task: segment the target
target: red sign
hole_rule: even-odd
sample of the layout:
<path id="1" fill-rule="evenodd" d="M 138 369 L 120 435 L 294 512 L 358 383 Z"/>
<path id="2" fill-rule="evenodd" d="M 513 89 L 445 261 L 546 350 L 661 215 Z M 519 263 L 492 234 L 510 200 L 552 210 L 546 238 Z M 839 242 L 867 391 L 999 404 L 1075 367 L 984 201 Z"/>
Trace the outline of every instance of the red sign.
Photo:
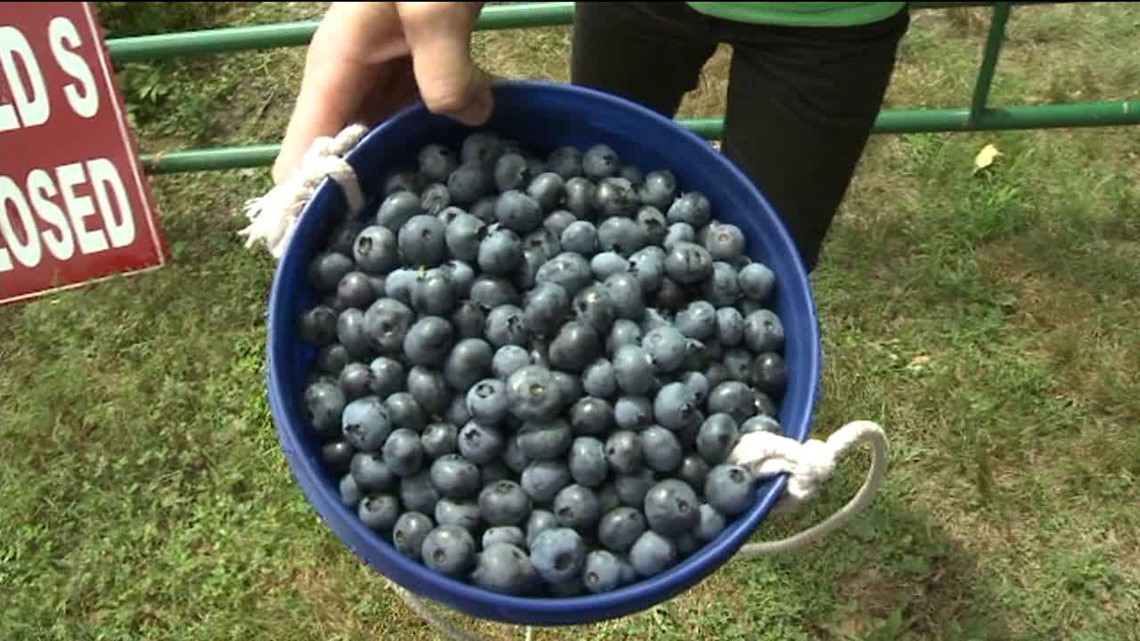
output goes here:
<path id="1" fill-rule="evenodd" d="M 0 15 L 0 305 L 25 300 L 125 273 L 135 273 L 164 265 L 170 256 L 156 216 L 152 195 L 138 155 L 93 2 L 32 3 L 4 2 Z"/>

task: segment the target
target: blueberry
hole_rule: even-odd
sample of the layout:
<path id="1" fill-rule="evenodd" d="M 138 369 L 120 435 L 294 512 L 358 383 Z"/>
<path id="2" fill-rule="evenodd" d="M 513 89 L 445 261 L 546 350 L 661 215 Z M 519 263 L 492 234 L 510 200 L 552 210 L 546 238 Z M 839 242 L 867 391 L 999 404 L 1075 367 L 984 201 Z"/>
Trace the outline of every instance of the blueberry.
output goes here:
<path id="1" fill-rule="evenodd" d="M 442 373 L 422 366 L 415 366 L 409 373 L 407 381 L 408 392 L 416 402 L 427 414 L 436 416 L 441 415 L 447 410 L 451 402 L 452 393 Z"/>
<path id="2" fill-rule="evenodd" d="M 615 367 L 611 361 L 603 358 L 595 361 L 586 367 L 582 376 L 584 391 L 591 396 L 602 398 L 610 398 L 616 394 L 618 388 Z"/>
<path id="3" fill-rule="evenodd" d="M 470 206 L 470 213 L 487 225 L 490 225 L 497 222 L 494 211 L 495 205 L 497 198 L 489 195 L 480 198 Z"/>
<path id="4" fill-rule="evenodd" d="M 476 465 L 456 453 L 449 453 L 434 460 L 430 467 L 430 475 L 432 483 L 441 497 L 458 499 L 474 497 L 479 493 L 480 485 L 480 471 Z"/>
<path id="5" fill-rule="evenodd" d="M 645 230 L 638 222 L 631 218 L 620 216 L 614 216 L 605 220 L 597 227 L 598 245 L 600 252 L 614 252 L 624 257 L 628 257 L 646 246 L 648 239 Z"/>
<path id="6" fill-rule="evenodd" d="M 516 546 L 522 548 L 526 548 L 526 536 L 523 530 L 518 526 L 496 526 L 487 528 L 484 532 L 482 538 L 482 548 L 485 550 L 496 544 L 507 544 Z"/>
<path id="7" fill-rule="evenodd" d="M 736 421 L 727 413 L 718 413 L 710 416 L 705 420 L 698 434 L 696 442 L 698 451 L 702 458 L 711 465 L 718 465 L 726 461 L 739 439 Z"/>
<path id="8" fill-rule="evenodd" d="M 402 478 L 399 485 L 401 503 L 408 511 L 426 514 L 434 514 L 436 505 L 441 498 L 431 482 L 429 470 L 422 467 L 420 471 L 408 477 Z"/>
<path id="9" fill-rule="evenodd" d="M 607 333 L 616 318 L 616 306 L 612 297 L 608 290 L 600 284 L 596 283 L 581 289 L 573 299 L 572 306 L 577 319 L 593 328 L 599 336 Z"/>
<path id="10" fill-rule="evenodd" d="M 382 453 L 378 451 L 365 452 L 361 451 L 352 456 L 349 471 L 358 487 L 364 492 L 368 493 L 385 492 L 392 488 L 399 479 L 384 462 Z"/>
<path id="11" fill-rule="evenodd" d="M 354 448 L 347 440 L 339 439 L 323 444 L 321 451 L 321 458 L 327 469 L 333 473 L 338 475 L 342 474 L 350 469 L 351 462 L 356 453 Z"/>
<path id="12" fill-rule="evenodd" d="M 490 191 L 492 184 L 487 172 L 481 163 L 465 161 L 448 176 L 446 183 L 452 203 L 462 207 L 474 204 L 482 198 Z"/>
<path id="13" fill-rule="evenodd" d="M 526 191 L 529 196 L 537 201 L 544 212 L 548 212 L 563 204 L 565 197 L 565 182 L 562 176 L 556 172 L 544 172 L 534 177 Z"/>
<path id="14" fill-rule="evenodd" d="M 367 358 L 370 354 L 370 339 L 366 331 L 365 318 L 365 313 L 356 308 L 350 308 L 345 310 L 339 315 L 337 323 L 337 337 L 340 343 L 344 345 L 350 356 L 355 360 L 361 360 Z"/>
<path id="15" fill-rule="evenodd" d="M 608 473 L 608 467 L 604 444 L 596 438 L 590 437 L 579 437 L 574 439 L 568 457 L 568 466 L 572 477 L 576 484 L 589 488 L 595 488 L 604 482 Z"/>
<path id="16" fill-rule="evenodd" d="M 663 473 L 671 473 L 679 468 L 683 455 L 683 449 L 676 435 L 668 430 L 657 425 L 653 425 L 643 430 L 639 435 L 642 452 L 642 458 L 646 467 L 656 472 Z"/>
<path id="17" fill-rule="evenodd" d="M 445 235 L 445 244 L 452 257 L 456 259 L 471 262 L 476 261 L 481 243 L 486 233 L 487 224 L 472 214 L 460 211 L 446 226 Z"/>
<path id="18" fill-rule="evenodd" d="M 783 434 L 783 428 L 776 419 L 769 415 L 759 414 L 748 419 L 741 424 L 739 430 L 739 435 L 742 436 L 749 433 L 760 431 L 766 431 L 781 435 Z"/>
<path id="19" fill-rule="evenodd" d="M 638 189 L 640 200 L 646 204 L 659 209 L 666 209 L 675 201 L 677 188 L 676 179 L 673 173 L 668 170 L 654 170 L 645 175 L 642 183 Z"/>
<path id="20" fill-rule="evenodd" d="M 401 509 L 398 499 L 394 496 L 385 494 L 366 495 L 360 502 L 358 508 L 358 516 L 364 525 L 377 532 L 387 532 L 393 528 L 401 514 Z"/>
<path id="21" fill-rule="evenodd" d="M 580 150 L 574 147 L 565 146 L 556 149 L 550 154 L 547 160 L 547 164 L 552 172 L 556 173 L 565 180 L 569 180 L 576 177 L 582 176 L 582 154 Z"/>
<path id="22" fill-rule="evenodd" d="M 561 239 L 561 235 L 567 227 L 578 219 L 571 212 L 564 210 L 558 210 L 549 214 L 544 221 L 543 227 L 557 238 Z"/>
<path id="23" fill-rule="evenodd" d="M 317 347 L 323 347 L 336 340 L 336 313 L 332 309 L 321 305 L 302 312 L 298 325 L 298 333 L 301 340 Z"/>
<path id="24" fill-rule="evenodd" d="M 647 247 L 631 254 L 629 258 L 630 264 L 629 273 L 637 279 L 641 286 L 642 292 L 647 294 L 653 292 L 659 288 L 665 273 L 664 260 L 664 253 L 652 251 L 654 249 L 660 250 L 660 248 L 652 247 Z"/>
<path id="25" fill-rule="evenodd" d="M 476 421 L 470 421 L 460 431 L 458 437 L 458 448 L 461 455 L 470 461 L 478 465 L 486 465 L 500 457 L 505 449 L 506 443 L 502 432 L 496 428 L 482 425 Z"/>
<path id="26" fill-rule="evenodd" d="M 403 351 L 409 363 L 421 366 L 435 367 L 443 364 L 451 350 L 454 343 L 454 330 L 449 322 L 439 316 L 423 316 L 408 329 L 403 342 Z"/>
<path id="27" fill-rule="evenodd" d="M 775 285 L 775 273 L 763 263 L 753 262 L 740 269 L 738 276 L 739 291 L 745 296 L 757 302 L 762 302 L 770 295 Z"/>
<path id="28" fill-rule="evenodd" d="M 642 330 L 638 324 L 628 319 L 619 318 L 614 324 L 606 340 L 605 351 L 611 355 L 615 355 L 620 348 L 625 345 L 632 345 L 639 348 L 642 337 Z"/>
<path id="29" fill-rule="evenodd" d="M 679 331 L 687 337 L 705 341 L 715 338 L 716 334 L 717 310 L 707 301 L 699 300 L 692 302 L 678 313 L 676 319 L 676 325 Z"/>
<path id="30" fill-rule="evenodd" d="M 713 262 L 708 250 L 692 242 L 683 241 L 674 244 L 666 256 L 664 262 L 665 273 L 669 278 L 682 285 L 698 283 L 710 277 L 713 271 Z"/>
<path id="31" fill-rule="evenodd" d="M 493 172 L 494 183 L 500 192 L 523 189 L 531 179 L 527 160 L 521 155 L 517 153 L 505 153 L 497 159 Z"/>
<path id="32" fill-rule="evenodd" d="M 332 343 L 321 348 L 316 357 L 315 362 L 316 367 L 321 371 L 330 374 L 338 375 L 350 362 L 350 357 L 346 348 L 342 345 L 338 343 Z"/>
<path id="33" fill-rule="evenodd" d="M 370 394 L 373 381 L 373 375 L 371 369 L 363 363 L 354 362 L 346 365 L 341 371 L 338 377 L 338 383 L 345 395 L 347 401 L 351 401 Z"/>
<path id="34" fill-rule="evenodd" d="M 628 506 L 619 506 L 605 513 L 598 523 L 597 533 L 598 541 L 606 550 L 616 553 L 626 553 L 647 529 L 647 523 L 645 518 L 639 510 Z"/>
<path id="35" fill-rule="evenodd" d="M 566 227 L 559 237 L 560 247 L 567 252 L 572 252 L 586 258 L 591 257 L 599 251 L 599 242 L 597 228 L 587 220 L 577 220 Z"/>
<path id="36" fill-rule="evenodd" d="M 594 207 L 604 217 L 630 217 L 635 213 L 640 203 L 633 185 L 625 178 L 612 176 L 600 179 L 594 194 Z M 634 227 L 641 230 L 631 218 L 625 218 Z"/>
<path id="37" fill-rule="evenodd" d="M 497 220 L 502 226 L 519 234 L 524 234 L 539 228 L 543 219 L 541 206 L 536 199 L 525 193 L 513 189 L 504 191 L 499 197 L 495 206 L 495 215 Z"/>
<path id="38" fill-rule="evenodd" d="M 784 342 L 784 329 L 780 319 L 773 311 L 766 309 L 760 309 L 749 314 L 745 319 L 744 340 L 749 349 L 755 353 L 771 352 L 782 349 Z"/>
<path id="39" fill-rule="evenodd" d="M 668 225 L 665 237 L 661 244 L 665 250 L 670 251 L 679 243 L 687 242 L 691 243 L 697 241 L 697 233 L 691 225 L 681 222 L 674 222 Z"/>
<path id="40" fill-rule="evenodd" d="M 539 267 L 548 260 L 561 252 L 559 236 L 548 230 L 544 227 L 540 226 L 525 235 L 523 239 L 524 254 L 528 251 L 532 252 L 538 262 Z"/>
<path id="41" fill-rule="evenodd" d="M 609 434 L 614 426 L 614 411 L 610 403 L 601 398 L 591 397 L 581 397 L 570 407 L 570 425 L 574 434 L 580 436 L 603 436 Z"/>
<path id="42" fill-rule="evenodd" d="M 421 149 L 418 155 L 418 167 L 420 172 L 433 182 L 440 182 L 445 181 L 449 174 L 458 167 L 458 156 L 454 150 L 447 146 L 433 143 L 427 145 Z"/>
<path id="43" fill-rule="evenodd" d="M 643 505 L 646 494 L 656 481 L 653 471 L 646 467 L 642 467 L 631 473 L 617 475 L 614 480 L 614 487 L 622 504 L 640 509 Z"/>
<path id="44" fill-rule="evenodd" d="M 443 273 L 435 273 L 416 281 L 412 288 L 411 302 L 414 309 L 419 313 L 434 316 L 443 316 L 449 314 L 457 303 L 455 290 L 451 281 Z"/>
<path id="45" fill-rule="evenodd" d="M 486 378 L 481 380 L 468 390 L 466 396 L 468 412 L 475 421 L 487 425 L 494 425 L 503 421 L 508 415 L 509 400 L 506 391 L 506 385 L 503 381 L 492 378 Z"/>
<path id="46" fill-rule="evenodd" d="M 520 475 L 520 484 L 528 496 L 536 503 L 546 503 L 553 500 L 558 493 L 572 482 L 572 477 L 566 464 L 560 461 L 534 461 L 528 465 Z"/>
<path id="47" fill-rule="evenodd" d="M 673 382 L 665 385 L 660 389 L 654 399 L 654 417 L 661 426 L 672 431 L 677 431 L 701 422 L 704 418 L 700 411 L 696 396 L 683 382 Z"/>
<path id="48" fill-rule="evenodd" d="M 704 495 L 707 503 L 713 508 L 727 517 L 733 517 L 747 510 L 755 500 L 755 477 L 748 469 L 738 465 L 726 464 L 720 464 L 710 470 L 704 488 Z"/>
<path id="49" fill-rule="evenodd" d="M 644 508 L 646 521 L 650 529 L 665 537 L 674 538 L 691 531 L 697 527 L 700 521 L 699 509 L 700 502 L 695 491 L 686 482 L 676 479 L 667 479 L 659 482 L 648 491 L 645 498 Z"/>
<path id="50" fill-rule="evenodd" d="M 456 525 L 439 525 L 428 533 L 422 544 L 422 556 L 424 564 L 431 570 L 452 578 L 461 579 L 467 575 L 475 565 L 476 550 L 475 541 L 469 531 Z"/>
<path id="51" fill-rule="evenodd" d="M 372 304 L 364 314 L 363 321 L 363 329 L 369 340 L 371 347 L 385 355 L 393 356 L 399 354 L 403 346 L 405 335 L 413 322 L 414 314 L 410 308 L 402 302 L 389 298 L 381 298 Z"/>
<path id="52" fill-rule="evenodd" d="M 392 425 L 409 429 L 419 433 L 426 427 L 427 419 L 423 409 L 409 392 L 396 392 L 385 399 L 384 408 Z"/>
<path id="53" fill-rule="evenodd" d="M 345 438 L 357 449 L 363 451 L 375 451 L 381 448 L 390 436 L 393 426 L 390 415 L 377 396 L 367 396 L 355 400 L 343 407 L 340 426 Z"/>
<path id="54" fill-rule="evenodd" d="M 512 480 L 512 471 L 500 458 L 480 467 L 480 481 L 483 486 L 490 485 L 505 480 Z"/>
<path id="55" fill-rule="evenodd" d="M 424 213 L 433 216 L 437 216 L 451 205 L 451 200 L 450 193 L 446 185 L 439 183 L 434 183 L 427 186 L 421 193 L 421 208 Z"/>
<path id="56" fill-rule="evenodd" d="M 632 474 L 642 467 L 642 451 L 641 442 L 638 434 L 628 430 L 618 430 L 609 435 L 605 445 L 605 452 L 607 461 L 611 469 L 619 475 Z"/>
<path id="57" fill-rule="evenodd" d="M 466 396 L 463 394 L 457 394 L 453 396 L 445 418 L 447 422 L 454 426 L 464 425 L 471 420 L 471 416 L 467 408 Z"/>
<path id="58" fill-rule="evenodd" d="M 336 296 L 342 307 L 347 308 L 353 307 L 361 309 L 367 308 L 375 299 L 375 291 L 371 281 L 365 273 L 358 271 L 350 271 L 344 275 L 338 283 Z"/>
<path id="59" fill-rule="evenodd" d="M 616 174 L 620 167 L 619 157 L 613 149 L 604 144 L 596 144 L 586 150 L 582 157 L 582 167 L 585 177 L 594 181 L 598 181 Z"/>
<path id="60" fill-rule="evenodd" d="M 399 191 L 415 191 L 415 185 L 414 176 L 412 171 L 405 170 L 392 172 L 385 177 L 382 193 L 387 196 Z"/>
<path id="61" fill-rule="evenodd" d="M 523 311 L 515 305 L 505 304 L 495 307 L 487 316 L 484 333 L 488 341 L 498 349 L 509 344 L 522 346 L 527 343 L 528 333 Z"/>
<path id="62" fill-rule="evenodd" d="M 382 202 L 377 212 L 375 224 L 386 228 L 396 235 L 406 223 L 415 216 L 422 214 L 420 197 L 412 191 L 401 190 L 388 195 Z"/>
<path id="63" fill-rule="evenodd" d="M 626 344 L 618 347 L 613 356 L 613 370 L 615 379 L 618 386 L 626 394 L 639 396 L 648 394 L 652 387 L 654 371 L 652 357 L 641 347 L 634 344 Z"/>
<path id="64" fill-rule="evenodd" d="M 486 485 L 479 494 L 478 501 L 481 518 L 492 526 L 519 526 L 526 522 L 531 510 L 531 501 L 527 494 L 519 484 L 511 480 L 502 480 Z"/>
<path id="65" fill-rule="evenodd" d="M 585 589 L 594 594 L 610 592 L 621 586 L 621 565 L 616 556 L 605 550 L 593 550 L 587 554 L 582 571 L 582 582 Z"/>
<path id="66" fill-rule="evenodd" d="M 407 477 L 419 471 L 424 457 L 422 445 L 417 432 L 406 428 L 399 428 L 391 432 L 383 446 L 382 451 L 385 464 L 396 476 Z"/>
<path id="67" fill-rule="evenodd" d="M 674 542 L 651 530 L 646 530 L 631 547 L 629 554 L 629 560 L 635 570 L 640 577 L 647 578 L 662 573 L 676 562 L 678 554 Z"/>
<path id="68" fill-rule="evenodd" d="M 555 515 L 547 510 L 537 509 L 532 511 L 527 521 L 526 528 L 526 544 L 528 549 L 533 549 L 534 542 L 542 532 L 559 527 Z"/>
<path id="69" fill-rule="evenodd" d="M 496 350 L 492 358 L 491 369 L 494 376 L 505 381 L 513 372 L 531 363 L 529 352 L 525 348 L 518 345 L 506 344 Z"/>
<path id="70" fill-rule="evenodd" d="M 702 543 L 706 543 L 716 537 L 726 527 L 726 521 L 725 517 L 709 504 L 705 503 L 700 506 L 699 511 L 699 519 L 698 524 L 693 533 L 697 540 Z"/>
<path id="71" fill-rule="evenodd" d="M 480 268 L 486 275 L 503 277 L 509 275 L 520 266 L 523 256 L 523 250 L 522 241 L 518 234 L 505 227 L 498 227 L 488 233 L 480 243 L 477 261 Z"/>
<path id="72" fill-rule="evenodd" d="M 716 336 L 719 343 L 725 347 L 732 347 L 740 344 L 743 339 L 744 329 L 744 317 L 739 310 L 732 307 L 724 307 L 716 311 Z"/>
<path id="73" fill-rule="evenodd" d="M 468 297 L 476 277 L 474 267 L 465 261 L 453 259 L 446 261 L 434 272 L 444 276 L 451 285 L 454 294 L 457 299 Z"/>
<path id="74" fill-rule="evenodd" d="M 621 501 L 612 482 L 607 482 L 596 488 L 600 511 L 603 515 L 622 505 Z"/>
<path id="75" fill-rule="evenodd" d="M 443 457 L 457 452 L 458 428 L 450 422 L 435 422 L 428 425 L 420 435 L 421 445 L 426 457 L 433 460 L 437 460 Z"/>
<path id="76" fill-rule="evenodd" d="M 751 378 L 751 369 L 753 358 L 751 354 L 745 349 L 739 347 L 726 350 L 723 355 L 722 362 L 728 371 L 731 380 L 735 381 L 746 382 Z"/>
<path id="77" fill-rule="evenodd" d="M 380 356 L 373 360 L 369 365 L 372 375 L 371 391 L 375 395 L 384 399 L 393 394 L 401 391 L 405 391 L 406 371 L 403 365 L 398 361 L 390 357 Z"/>
<path id="78" fill-rule="evenodd" d="M 561 489 L 554 498 L 552 511 L 562 526 L 572 528 L 581 532 L 586 532 L 595 527 L 601 515 L 599 502 L 596 495 L 591 489 L 579 484 L 571 484 Z"/>
<path id="79" fill-rule="evenodd" d="M 569 449 L 573 440 L 573 434 L 569 425 L 563 419 L 555 419 L 551 421 L 526 421 L 518 431 L 516 437 L 518 446 L 524 455 L 530 460 L 561 460 Z"/>
<path id="80" fill-rule="evenodd" d="M 521 475 L 531 462 L 525 455 L 519 447 L 517 437 L 512 437 L 508 441 L 507 445 L 503 454 L 503 461 L 508 468 L 516 474 Z"/>
<path id="81" fill-rule="evenodd" d="M 627 273 L 629 268 L 629 263 L 627 259 L 619 253 L 612 251 L 607 251 L 597 254 L 592 257 L 590 261 L 590 266 L 596 280 L 604 282 L 609 276 L 619 273 Z"/>
<path id="82" fill-rule="evenodd" d="M 586 258 L 581 255 L 565 249 L 565 242 L 563 241 L 564 252 L 544 263 L 536 275 L 536 283 L 551 282 L 561 286 L 566 292 L 569 297 L 573 298 L 581 290 L 593 282 L 593 275 Z M 570 231 L 573 225 L 566 230 Z"/>
<path id="83" fill-rule="evenodd" d="M 422 544 L 433 527 L 431 519 L 424 514 L 416 511 L 407 511 L 400 515 L 393 528 L 392 538 L 394 546 L 399 553 L 410 559 L 420 561 Z"/>
<path id="84" fill-rule="evenodd" d="M 731 380 L 719 384 L 711 391 L 707 402 L 708 414 L 726 413 L 731 416 L 738 424 L 756 414 L 758 409 L 758 398 L 755 390 L 743 382 Z"/>
<path id="85" fill-rule="evenodd" d="M 669 314 L 674 314 L 684 308 L 690 302 L 690 297 L 689 292 L 686 287 L 665 276 L 654 295 L 651 303 L 657 310 Z"/>
<path id="86" fill-rule="evenodd" d="M 477 338 L 464 338 L 453 347 L 444 364 L 444 376 L 446 381 L 454 390 L 464 393 L 481 380 L 488 377 L 492 372 L 492 365 L 494 354 L 493 348 L 484 340 Z"/>
<path id="87" fill-rule="evenodd" d="M 642 293 L 641 284 L 630 272 L 620 272 L 609 275 L 604 281 L 603 285 L 613 303 L 615 313 L 617 318 L 629 320 L 636 320 L 642 318 L 645 312 L 645 304 Z"/>
<path id="88" fill-rule="evenodd" d="M 489 165 L 495 162 L 504 151 L 504 141 L 495 133 L 485 130 L 479 130 L 471 133 L 464 139 L 460 147 L 462 163 L 479 163 L 483 165 Z"/>
<path id="89" fill-rule="evenodd" d="M 676 371 L 683 363 L 686 353 L 687 343 L 683 334 L 674 327 L 658 327 L 646 333 L 642 339 L 641 346 L 648 355 L 655 371 L 659 373 L 670 373 Z"/>
<path id="90" fill-rule="evenodd" d="M 706 248 L 710 253 L 715 261 L 729 261 L 737 259 L 742 255 L 745 244 L 745 239 L 742 231 L 735 225 L 725 223 L 713 222 L 708 225 L 709 232 L 704 244 Z"/>
<path id="91" fill-rule="evenodd" d="M 413 291 L 417 282 L 420 278 L 420 273 L 416 270 L 400 267 L 387 274 L 385 281 L 385 297 L 395 300 L 405 305 L 411 305 Z"/>
<path id="92" fill-rule="evenodd" d="M 552 375 L 560 392 L 560 397 L 559 412 L 583 396 L 583 392 L 581 380 L 579 376 L 560 370 L 552 370 Z"/>
<path id="93" fill-rule="evenodd" d="M 566 195 L 566 209 L 578 218 L 583 220 L 593 216 L 593 205 L 596 188 L 593 182 L 584 177 L 575 177 L 567 180 L 565 185 Z"/>
<path id="94" fill-rule="evenodd" d="M 549 356 L 551 364 L 558 369 L 570 372 L 580 372 L 589 364 L 601 356 L 603 349 L 602 342 L 598 332 L 591 324 L 578 320 L 565 323 L 560 329 L 549 347 Z"/>
<path id="95" fill-rule="evenodd" d="M 614 420 L 618 429 L 639 431 L 652 423 L 653 417 L 653 405 L 649 398 L 639 396 L 623 396 L 618 399 L 614 406 Z"/>
<path id="96" fill-rule="evenodd" d="M 451 320 L 456 333 L 459 338 L 482 338 L 486 315 L 481 304 L 472 300 L 466 300 L 460 303 L 451 316 Z"/>
<path id="97" fill-rule="evenodd" d="M 472 499 L 453 499 L 442 497 L 436 504 L 434 515 L 437 525 L 452 525 L 464 528 L 474 535 L 477 531 L 481 524 L 478 504 Z"/>
<path id="98" fill-rule="evenodd" d="M 531 420 L 539 421 L 553 418 L 561 408 L 563 403 L 562 393 L 549 369 L 536 365 L 529 365 L 514 371 L 507 380 L 506 387 L 507 403 L 511 414 L 524 421 Z"/>
<path id="99" fill-rule="evenodd" d="M 700 228 L 708 224 L 711 220 L 711 205 L 707 197 L 698 192 L 687 192 L 672 202 L 667 211 L 667 218 L 670 223 L 682 222 L 690 225 L 694 228 Z"/>
<path id="100" fill-rule="evenodd" d="M 701 456 L 697 454 L 688 454 L 682 460 L 679 469 L 676 474 L 677 478 L 683 481 L 693 488 L 703 488 L 709 471 L 709 466 Z"/>
<path id="101" fill-rule="evenodd" d="M 490 545 L 485 544 L 482 552 L 478 555 L 475 567 L 470 576 L 471 582 L 475 585 L 493 592 L 516 596 L 525 594 L 533 590 L 538 583 L 538 575 L 530 558 L 517 543 L 495 542 Z"/>
<path id="102" fill-rule="evenodd" d="M 551 338 L 555 335 L 570 311 L 571 301 L 565 290 L 561 286 L 551 282 L 538 283 L 525 295 L 523 307 L 525 326 L 532 334 L 540 338 Z"/>
<path id="103" fill-rule="evenodd" d="M 310 285 L 320 294 L 331 294 L 335 292 L 340 281 L 345 275 L 354 269 L 353 260 L 339 252 L 325 251 L 316 256 L 311 262 L 308 268 L 307 274 Z"/>
<path id="104" fill-rule="evenodd" d="M 696 401 L 698 403 L 703 405 L 707 400 L 710 389 L 709 382 L 705 375 L 698 371 L 689 371 L 681 377 L 680 381 L 689 389 Z"/>
<path id="105" fill-rule="evenodd" d="M 355 507 L 362 499 L 364 495 L 361 489 L 359 488 L 351 474 L 346 474 L 342 476 L 338 485 L 338 490 L 342 503 L 349 507 Z"/>

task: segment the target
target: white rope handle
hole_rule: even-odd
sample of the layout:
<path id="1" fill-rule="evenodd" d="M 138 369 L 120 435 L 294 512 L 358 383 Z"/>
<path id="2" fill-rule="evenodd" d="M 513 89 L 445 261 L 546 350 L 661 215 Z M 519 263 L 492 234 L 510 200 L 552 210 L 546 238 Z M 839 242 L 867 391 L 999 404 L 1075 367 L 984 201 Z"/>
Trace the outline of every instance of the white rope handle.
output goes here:
<path id="1" fill-rule="evenodd" d="M 816 495 L 823 482 L 833 474 L 838 458 L 859 442 L 868 442 L 871 446 L 871 463 L 865 481 L 854 497 L 844 506 L 816 525 L 781 540 L 747 544 L 740 549 L 736 556 L 745 558 L 789 552 L 805 547 L 817 541 L 844 524 L 870 503 L 885 477 L 888 454 L 887 441 L 882 426 L 870 421 L 854 421 L 843 426 L 824 441 L 812 439 L 801 444 L 796 440 L 766 431 L 753 432 L 742 436 L 729 458 L 730 462 L 749 468 L 761 480 L 785 473 L 790 474 L 785 492 L 772 512 L 791 511 Z"/>
<path id="2" fill-rule="evenodd" d="M 333 137 L 322 137 L 315 140 L 303 158 L 299 169 L 286 181 L 276 186 L 263 196 L 251 199 L 245 203 L 244 211 L 251 224 L 237 233 L 247 238 L 244 246 L 248 248 L 262 241 L 276 259 L 280 259 L 289 243 L 298 217 L 322 181 L 327 177 L 335 181 L 341 188 L 347 202 L 350 217 L 358 214 L 366 202 L 359 182 L 352 167 L 342 159 L 369 130 L 363 125 L 352 124 Z"/>

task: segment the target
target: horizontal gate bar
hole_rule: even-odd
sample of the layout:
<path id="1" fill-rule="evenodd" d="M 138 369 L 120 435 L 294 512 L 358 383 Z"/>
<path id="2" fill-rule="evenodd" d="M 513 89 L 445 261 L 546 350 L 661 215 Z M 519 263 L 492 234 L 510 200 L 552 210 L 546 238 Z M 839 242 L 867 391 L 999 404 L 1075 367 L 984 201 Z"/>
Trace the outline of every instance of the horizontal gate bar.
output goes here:
<path id="1" fill-rule="evenodd" d="M 151 60 L 307 45 L 318 25 L 320 20 L 306 21 L 202 30 L 111 39 L 107 43 L 113 61 L 118 64 L 146 60 Z M 574 2 L 538 2 L 486 6 L 476 24 L 476 30 L 495 30 L 572 24 Z M 911 9 L 938 9 L 956 7 L 989 7 L 998 3 L 992 2 L 911 2 Z M 1015 2 L 1014 5 L 1031 4 L 1062 4 L 1051 2 Z"/>
<path id="2" fill-rule="evenodd" d="M 926 109 L 892 109 L 881 112 L 875 124 L 874 133 L 881 134 L 917 133 L 994 130 L 1015 130 L 1072 127 L 1095 127 L 1140 124 L 1140 100 L 1134 101 L 1083 103 L 1057 105 L 1021 106 L 987 109 L 972 117 L 970 108 Z M 192 150 L 143 155 L 142 160 L 148 172 L 156 174 L 235 169 L 271 165 L 281 147 L 276 144 Z M 679 124 L 708 140 L 718 140 L 723 132 L 723 118 L 679 119 Z"/>

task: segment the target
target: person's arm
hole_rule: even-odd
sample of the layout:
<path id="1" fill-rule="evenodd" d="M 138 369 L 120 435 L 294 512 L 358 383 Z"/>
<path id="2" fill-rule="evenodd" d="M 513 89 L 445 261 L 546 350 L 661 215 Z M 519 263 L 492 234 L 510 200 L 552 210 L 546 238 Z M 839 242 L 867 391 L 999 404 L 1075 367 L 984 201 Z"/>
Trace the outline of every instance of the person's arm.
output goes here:
<path id="1" fill-rule="evenodd" d="M 471 34 L 483 3 L 445 2 L 423 3 L 378 2 L 356 3 L 332 3 L 309 45 L 300 92 L 273 169 L 273 180 L 279 185 L 296 170 L 304 153 L 317 137 L 333 135 L 352 122 L 374 126 L 419 97 L 432 112 L 447 115 L 473 127 L 485 123 L 492 110 L 491 77 L 474 65 L 470 55 Z"/>

